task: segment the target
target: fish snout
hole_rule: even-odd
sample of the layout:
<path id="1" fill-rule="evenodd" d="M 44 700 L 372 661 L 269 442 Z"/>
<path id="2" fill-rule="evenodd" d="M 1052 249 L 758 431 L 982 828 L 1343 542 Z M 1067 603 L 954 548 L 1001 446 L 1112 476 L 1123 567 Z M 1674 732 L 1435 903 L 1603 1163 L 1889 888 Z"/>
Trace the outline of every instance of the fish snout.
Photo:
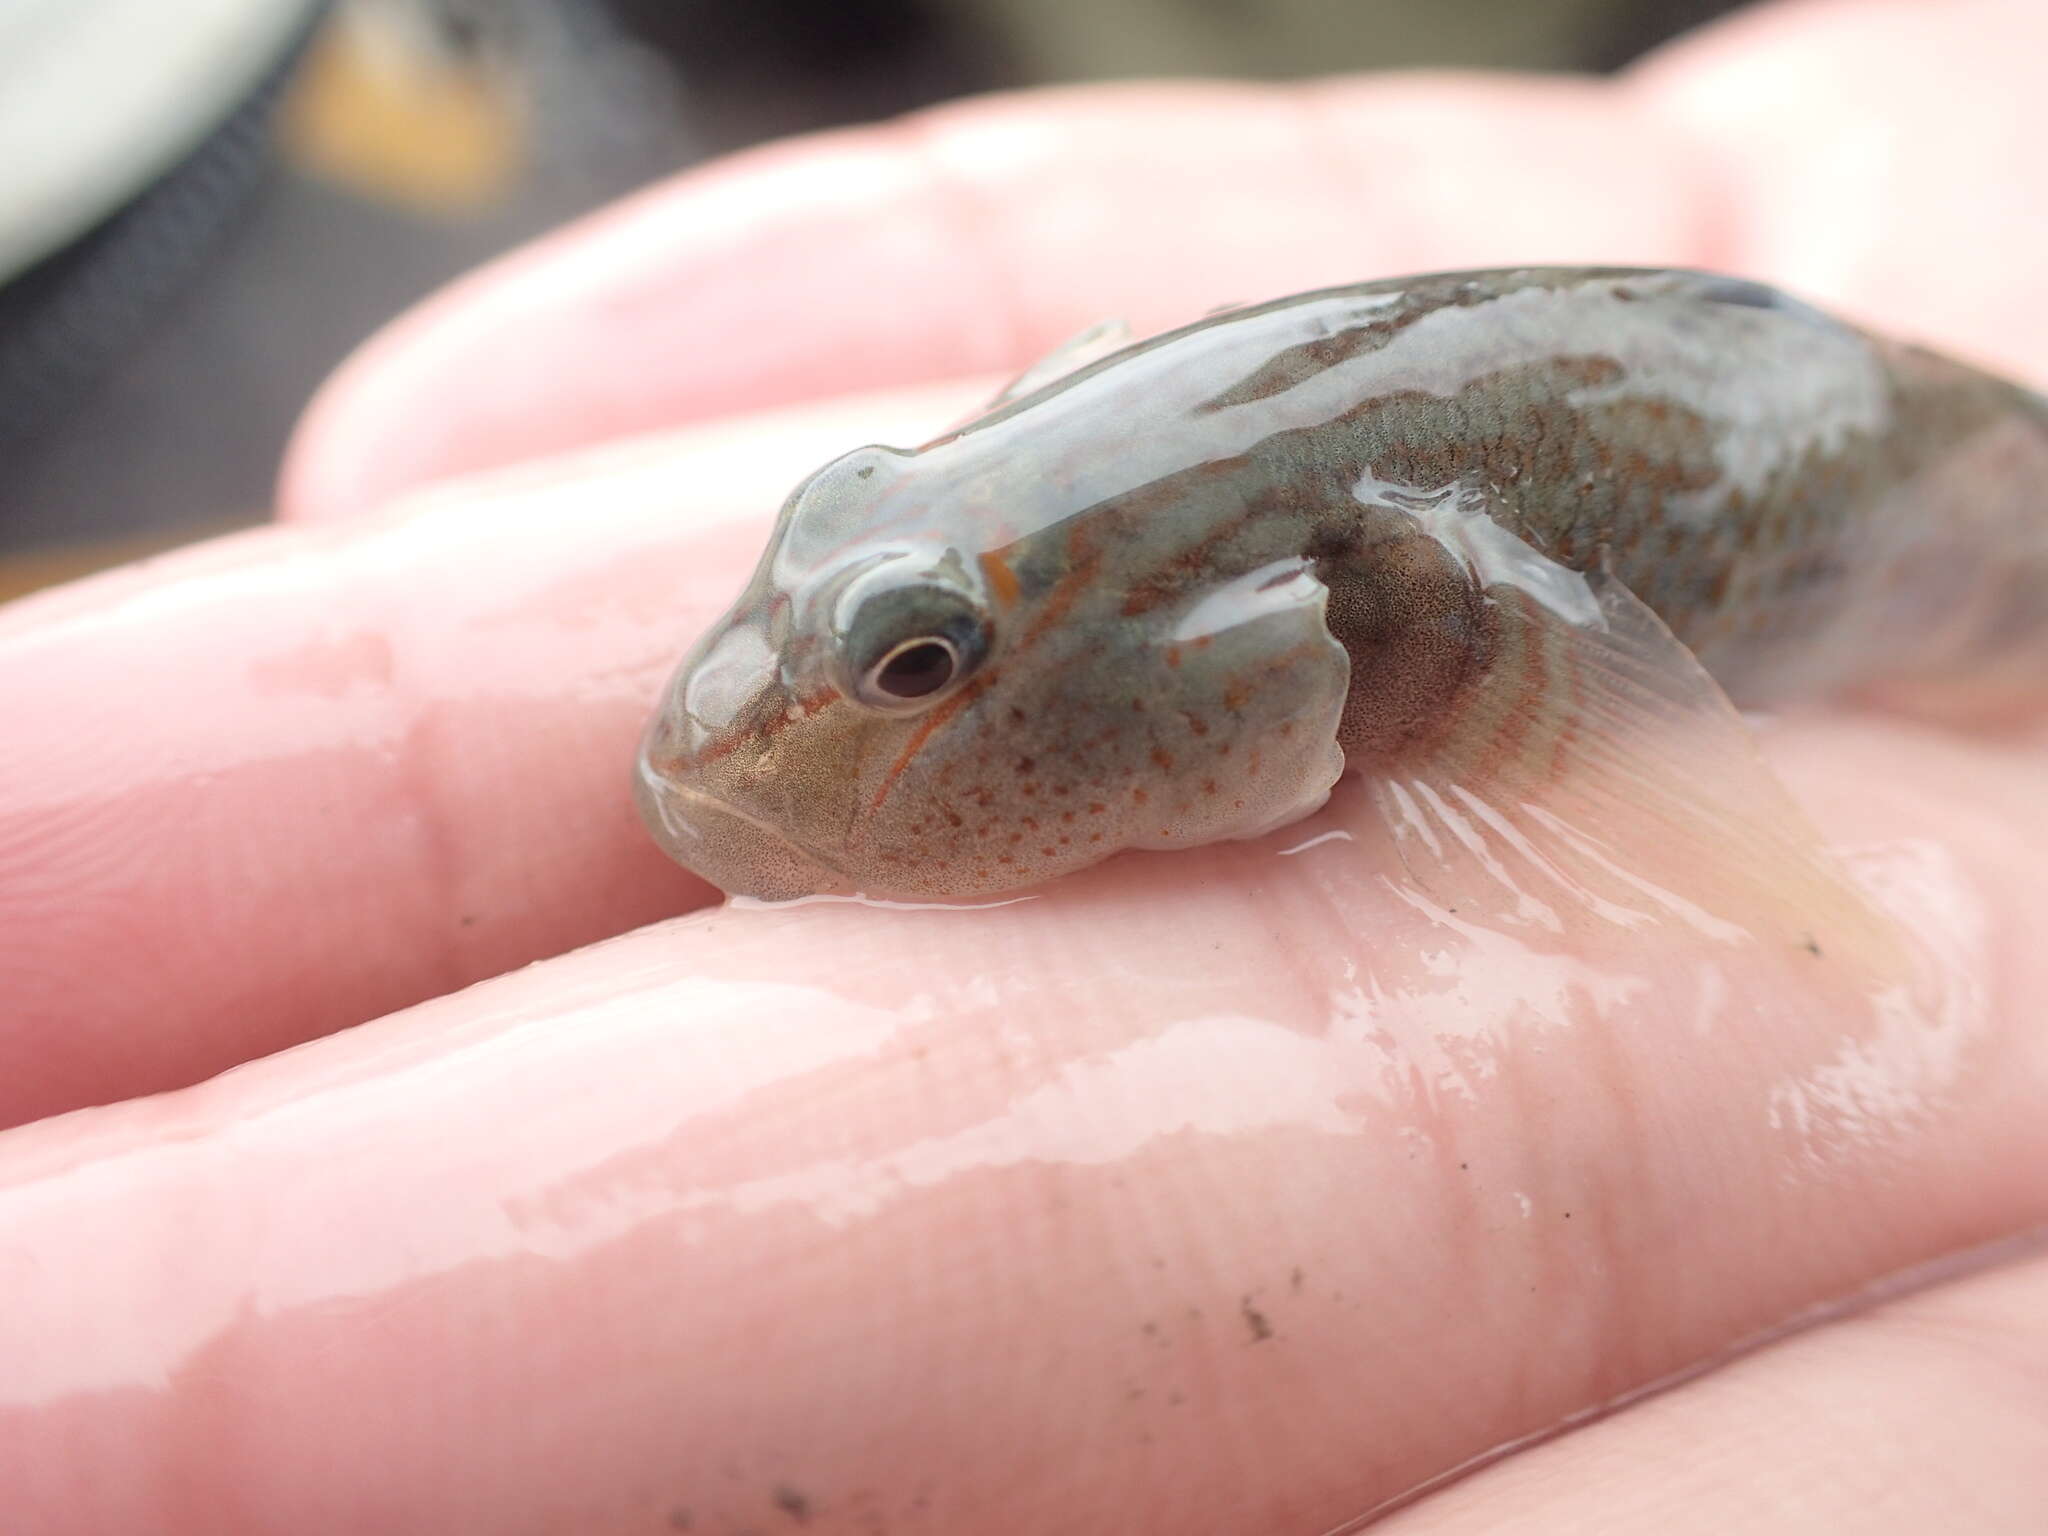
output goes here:
<path id="1" fill-rule="evenodd" d="M 843 873 L 771 826 L 724 799 L 694 787 L 661 770 L 643 752 L 635 778 L 636 799 L 642 818 L 661 847 L 677 862 L 731 895 L 777 902 L 815 894 L 852 894 L 853 888 Z"/>

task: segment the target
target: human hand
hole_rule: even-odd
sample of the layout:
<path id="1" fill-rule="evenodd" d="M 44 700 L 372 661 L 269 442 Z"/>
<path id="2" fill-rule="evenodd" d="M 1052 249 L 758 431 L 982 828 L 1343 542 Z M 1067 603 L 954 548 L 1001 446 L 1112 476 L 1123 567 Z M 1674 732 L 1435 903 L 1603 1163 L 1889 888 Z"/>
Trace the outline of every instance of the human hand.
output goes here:
<path id="1" fill-rule="evenodd" d="M 2034 289 L 2048 243 L 2035 72 L 2048 24 L 2028 3 L 1844 3 L 1763 12 L 1684 45 L 1618 83 L 1383 79 L 1290 90 L 1163 87 L 1025 97 L 763 152 L 685 179 L 484 273 L 373 344 L 314 411 L 287 478 L 285 527 L 37 598 L 0 616 L 0 690 L 14 750 L 0 780 L 0 1107 L 7 1121 L 127 1099 L 0 1137 L 0 1461 L 13 1531 L 1316 1531 L 1906 1268 L 2037 1228 L 2048 1214 L 2048 962 L 2031 937 L 2048 885 L 2040 752 L 1867 719 L 1787 723 L 1765 740 L 1775 766 L 1957 979 L 1948 1013 L 1875 1027 L 1673 940 L 1601 961 L 1424 919 L 1382 877 L 1358 795 L 1276 846 L 1343 828 L 1359 837 L 1279 860 L 1271 843 L 1122 859 L 994 911 L 728 910 L 652 850 L 624 794 L 632 745 L 661 676 L 736 589 L 788 484 L 854 441 L 913 441 L 987 392 L 925 381 L 1016 368 L 1080 325 L 1121 312 L 1142 332 L 1212 306 L 1380 273 L 1537 259 L 1660 262 L 1736 269 L 2040 379 L 2048 332 Z M 1469 1479 L 1395 1516 L 1395 1529 L 1820 1529 L 2040 1528 L 2048 1262 L 2035 1254 L 1796 1337 Z M 621 433 L 767 407 L 783 413 L 575 453 Z M 429 490 L 423 481 L 546 453 L 573 455 Z M 131 1099 L 240 1062 L 250 1064 L 183 1094 Z"/>

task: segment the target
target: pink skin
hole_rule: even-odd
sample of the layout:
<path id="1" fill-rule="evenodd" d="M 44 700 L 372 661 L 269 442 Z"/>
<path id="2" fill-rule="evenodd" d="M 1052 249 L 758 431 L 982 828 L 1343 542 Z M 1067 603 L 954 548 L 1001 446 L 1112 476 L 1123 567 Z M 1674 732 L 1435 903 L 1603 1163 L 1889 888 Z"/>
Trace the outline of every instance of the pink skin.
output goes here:
<path id="1" fill-rule="evenodd" d="M 2039 744 L 1971 741 L 1879 719 L 1789 723 L 1765 742 L 1796 794 L 1949 962 L 1963 995 L 1945 1026 L 1869 1029 L 1822 990 L 1662 935 L 1622 960 L 1539 950 L 1426 919 L 1372 875 L 1380 854 L 1358 795 L 1273 843 L 1119 860 L 1016 906 L 953 915 L 818 907 L 732 913 L 652 851 L 623 793 L 631 743 L 660 674 L 737 587 L 780 490 L 834 447 L 956 415 L 976 387 L 935 387 L 610 448 L 404 497 L 375 519 L 342 519 L 428 479 L 716 414 L 1010 366 L 1107 312 L 1151 327 L 1209 305 L 1363 273 L 1532 257 L 1738 267 L 2034 376 L 2047 377 L 2045 13 L 2034 3 L 1827 3 L 1766 10 L 1682 44 L 1619 83 L 1367 80 L 1294 91 L 1146 89 L 1014 99 L 767 152 L 685 179 L 475 277 L 371 345 L 313 410 L 287 473 L 287 510 L 307 520 L 99 579 L 0 612 L 0 977 L 0 1481 L 9 1532 L 649 1531 L 1015 1532 L 1315 1532 L 1904 1267 L 2048 1224 L 2047 801 Z M 1395 1517 L 1398 1531 L 2042 1528 L 2048 1261 L 2037 1255 L 1810 1332 L 1475 1475 Z"/>

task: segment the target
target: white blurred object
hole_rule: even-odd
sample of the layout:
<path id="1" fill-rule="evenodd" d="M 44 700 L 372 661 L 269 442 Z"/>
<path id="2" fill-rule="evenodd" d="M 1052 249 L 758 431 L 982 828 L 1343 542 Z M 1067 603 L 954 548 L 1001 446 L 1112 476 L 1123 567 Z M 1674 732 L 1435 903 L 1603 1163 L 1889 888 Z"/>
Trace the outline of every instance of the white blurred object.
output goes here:
<path id="1" fill-rule="evenodd" d="M 21 271 L 102 220 L 195 148 L 258 87 L 317 9 L 316 0 L 0 0 L 0 246 L 0 281 Z"/>

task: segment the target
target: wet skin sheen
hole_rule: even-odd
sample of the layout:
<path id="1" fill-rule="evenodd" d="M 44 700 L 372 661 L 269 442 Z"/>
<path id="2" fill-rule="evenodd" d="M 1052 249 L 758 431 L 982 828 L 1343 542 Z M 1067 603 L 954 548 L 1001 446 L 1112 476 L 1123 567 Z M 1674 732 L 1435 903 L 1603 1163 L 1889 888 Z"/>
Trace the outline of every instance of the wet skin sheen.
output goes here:
<path id="1" fill-rule="evenodd" d="M 1117 852 L 1258 835 L 1319 807 L 1342 770 L 1477 785 L 1569 772 L 1567 743 L 1598 729 L 1621 739 L 1663 711 L 1727 708 L 1719 690 L 1683 681 L 1692 657 L 1741 705 L 1852 691 L 1994 703 L 2048 675 L 2048 409 L 2036 395 L 1926 351 L 1874 337 L 1752 282 L 1674 271 L 1534 269 L 1418 277 L 1317 292 L 1230 312 L 1107 355 L 1096 337 L 1048 360 L 988 414 L 917 451 L 868 446 L 823 467 L 791 495 L 753 580 L 678 670 L 647 732 L 636 778 L 643 813 L 670 854 L 728 891 L 775 900 L 825 892 L 920 898 L 968 897 L 1036 883 Z"/>

